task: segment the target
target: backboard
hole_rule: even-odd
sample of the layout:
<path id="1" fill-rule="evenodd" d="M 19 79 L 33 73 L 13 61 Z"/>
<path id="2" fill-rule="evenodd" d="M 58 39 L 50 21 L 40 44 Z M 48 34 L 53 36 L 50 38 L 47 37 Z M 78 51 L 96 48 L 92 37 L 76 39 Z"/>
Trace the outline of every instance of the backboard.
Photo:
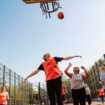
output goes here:
<path id="1" fill-rule="evenodd" d="M 48 3 L 46 2 L 51 2 L 58 1 L 60 0 L 22 0 L 27 4 L 38 3 L 45 2 Z"/>

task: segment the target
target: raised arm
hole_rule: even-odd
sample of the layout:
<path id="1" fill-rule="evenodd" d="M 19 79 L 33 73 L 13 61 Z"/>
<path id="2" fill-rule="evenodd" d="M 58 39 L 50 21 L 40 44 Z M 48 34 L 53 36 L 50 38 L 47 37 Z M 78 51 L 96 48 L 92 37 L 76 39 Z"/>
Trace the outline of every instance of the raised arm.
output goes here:
<path id="1" fill-rule="evenodd" d="M 63 60 L 68 60 L 79 57 L 80 58 L 83 56 L 77 55 L 75 56 L 64 57 Z"/>
<path id="2" fill-rule="evenodd" d="M 89 77 L 89 75 L 85 67 L 83 66 L 80 67 L 84 70 L 85 74 L 84 76 L 83 74 L 83 79 L 88 79 Z"/>
<path id="3" fill-rule="evenodd" d="M 35 71 L 30 74 L 30 75 L 25 78 L 25 81 L 29 78 L 37 74 L 39 71 L 37 68 Z"/>
<path id="4" fill-rule="evenodd" d="M 70 63 L 69 64 L 65 70 L 64 71 L 67 76 L 71 78 L 72 78 L 72 75 L 68 72 L 69 68 L 73 65 Z"/>

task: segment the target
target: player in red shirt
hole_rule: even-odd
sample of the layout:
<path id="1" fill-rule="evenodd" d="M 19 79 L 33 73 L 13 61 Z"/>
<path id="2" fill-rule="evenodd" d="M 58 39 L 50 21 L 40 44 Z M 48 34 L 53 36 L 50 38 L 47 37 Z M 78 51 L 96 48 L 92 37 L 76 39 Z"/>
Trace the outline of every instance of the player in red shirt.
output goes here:
<path id="1" fill-rule="evenodd" d="M 56 105 L 56 101 L 57 99 L 57 104 L 59 105 L 63 105 L 61 93 L 62 89 L 62 85 L 61 74 L 58 66 L 58 62 L 65 60 L 69 60 L 74 58 L 77 57 L 82 57 L 80 56 L 76 55 L 78 56 L 63 57 L 50 57 L 52 56 L 48 53 L 46 53 L 46 55 L 45 53 L 43 57 L 44 61 L 45 62 L 42 62 L 40 66 L 32 73 L 28 76 L 27 76 L 25 80 L 26 80 L 31 77 L 35 75 L 41 70 L 43 70 L 45 73 L 47 85 L 47 90 L 50 102 L 50 105 Z"/>

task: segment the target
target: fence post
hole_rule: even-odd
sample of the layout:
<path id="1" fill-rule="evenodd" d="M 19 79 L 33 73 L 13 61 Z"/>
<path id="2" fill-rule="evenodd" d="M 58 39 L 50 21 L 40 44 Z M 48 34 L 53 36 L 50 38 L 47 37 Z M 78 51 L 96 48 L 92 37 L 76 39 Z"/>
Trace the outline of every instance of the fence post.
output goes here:
<path id="1" fill-rule="evenodd" d="M 39 95 L 39 99 L 40 105 L 42 105 L 41 98 L 41 94 L 40 87 L 40 83 L 39 81 L 38 89 Z"/>
<path id="2" fill-rule="evenodd" d="M 96 76 L 96 71 L 94 67 L 95 66 L 92 67 L 94 78 L 95 78 L 94 83 L 94 89 L 95 95 L 94 93 L 95 97 L 97 96 L 97 92 L 99 81 L 99 77 Z M 98 72 L 97 64 L 96 62 L 96 68 Z M 98 85 L 97 83 L 98 81 Z"/>
<path id="3" fill-rule="evenodd" d="M 22 76 L 22 93 L 23 91 L 22 98 L 22 105 L 24 102 L 23 103 L 24 100 L 24 88 L 23 90 L 24 84 L 24 80 Z"/>
<path id="4" fill-rule="evenodd" d="M 92 69 L 90 75 L 91 73 L 90 81 L 91 81 L 90 85 L 91 83 L 92 94 L 94 98 L 94 81 L 93 83 L 94 79 L 93 76 L 94 78 L 93 71 Z"/>
<path id="5" fill-rule="evenodd" d="M 16 73 L 14 71 L 14 105 L 16 105 Z"/>
<path id="6" fill-rule="evenodd" d="M 105 59 L 105 54 L 103 55 L 104 57 L 104 61 Z"/>
<path id="7" fill-rule="evenodd" d="M 9 96 L 10 100 L 9 101 L 9 105 L 11 105 L 11 68 L 9 71 Z"/>
<path id="8" fill-rule="evenodd" d="M 98 77 L 99 82 L 100 80 L 99 69 L 98 65 L 95 61 L 95 64 L 97 69 Z M 100 59 L 99 61 L 101 61 Z"/>
<path id="9" fill-rule="evenodd" d="M 3 67 L 3 86 L 5 86 L 5 64 Z"/>
<path id="10" fill-rule="evenodd" d="M 30 87 L 29 92 L 30 96 L 29 99 L 31 97 L 30 101 L 30 105 L 32 105 L 34 100 L 32 99 L 34 99 L 32 95 L 32 84 L 30 82 Z"/>

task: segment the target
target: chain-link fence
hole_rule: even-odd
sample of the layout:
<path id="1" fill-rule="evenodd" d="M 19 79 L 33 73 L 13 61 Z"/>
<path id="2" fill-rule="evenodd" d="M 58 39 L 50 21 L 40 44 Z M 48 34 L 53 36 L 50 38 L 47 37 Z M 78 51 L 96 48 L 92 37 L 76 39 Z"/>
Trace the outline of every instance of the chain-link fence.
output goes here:
<path id="1" fill-rule="evenodd" d="M 41 82 L 37 83 L 34 83 L 33 88 L 34 88 L 34 92 L 33 96 L 34 100 L 33 99 L 35 105 L 36 102 L 36 105 L 49 105 L 49 101 L 47 93 L 46 84 L 44 83 L 39 83 Z"/>
<path id="2" fill-rule="evenodd" d="M 42 83 L 38 82 L 40 83 L 34 83 L 34 86 L 32 83 L 28 82 L 29 81 L 24 82 L 24 78 L 19 75 L 18 74 L 14 72 L 10 69 L 4 65 L 0 64 L 0 84 L 1 88 L 3 86 L 5 86 L 6 90 L 7 92 L 8 90 L 9 96 L 8 105 L 49 105 L 49 100 L 47 94 L 46 84 Z"/>
<path id="3" fill-rule="evenodd" d="M 0 64 L 0 86 L 5 86 L 7 91 L 8 91 L 9 95 L 9 100 L 8 104 L 11 105 L 31 105 L 32 94 L 33 88 L 32 89 L 32 84 L 28 82 L 24 83 L 24 81 L 23 77 L 22 77 L 14 72 L 10 69 L 8 68 L 4 65 Z"/>
<path id="4" fill-rule="evenodd" d="M 91 94 L 93 98 L 96 98 L 98 95 L 98 91 L 97 93 L 99 86 L 100 88 L 99 80 L 100 82 L 100 78 L 99 74 L 100 76 L 99 72 L 99 68 L 101 64 L 105 63 L 105 53 L 99 60 L 95 62 L 93 66 L 90 68 L 89 72 L 90 76 L 88 80 L 86 82 L 90 88 L 91 90 Z"/>

